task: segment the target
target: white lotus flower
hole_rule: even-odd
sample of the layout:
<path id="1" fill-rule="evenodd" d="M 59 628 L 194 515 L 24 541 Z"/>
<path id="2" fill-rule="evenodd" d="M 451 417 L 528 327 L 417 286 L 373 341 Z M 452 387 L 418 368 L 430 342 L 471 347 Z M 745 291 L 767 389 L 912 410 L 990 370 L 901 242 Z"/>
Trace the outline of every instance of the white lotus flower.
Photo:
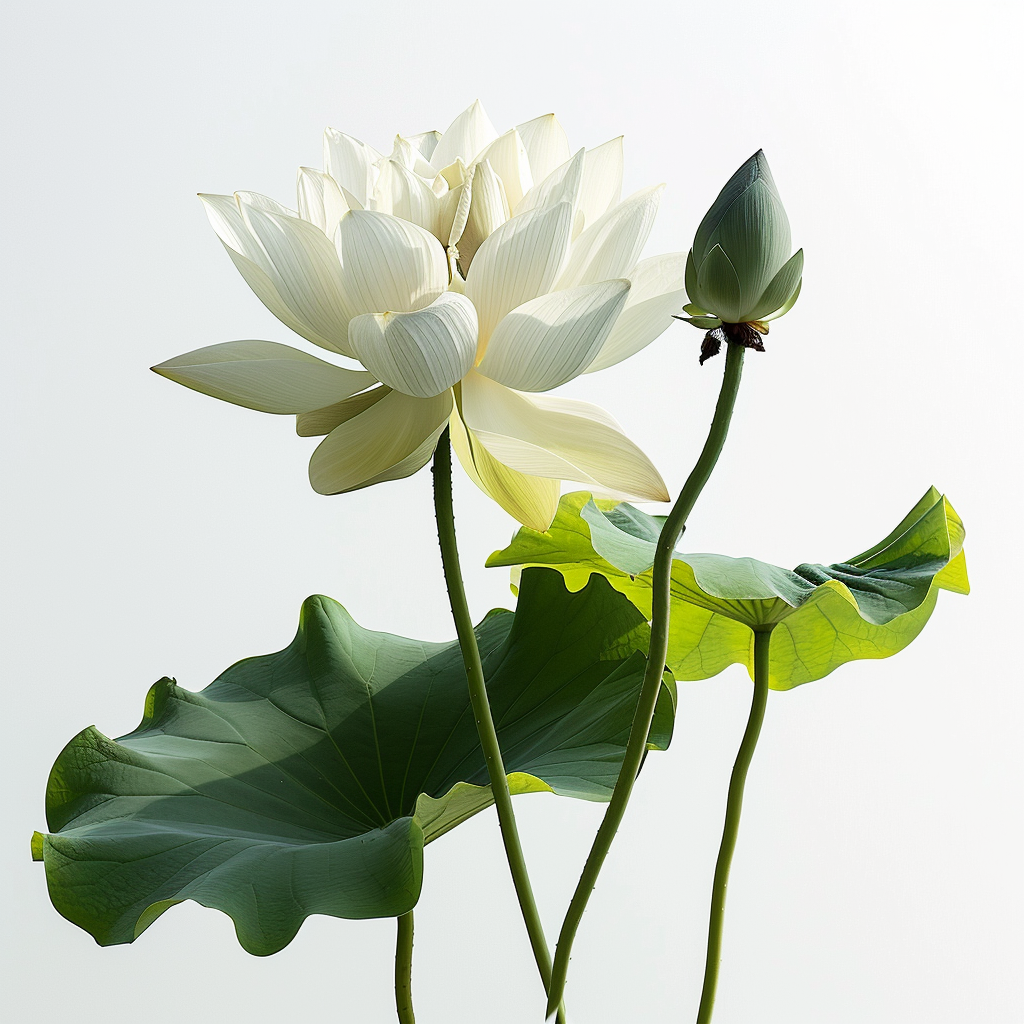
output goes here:
<path id="1" fill-rule="evenodd" d="M 658 471 L 606 412 L 587 403 L 540 395 L 582 374 L 610 366 L 644 348 L 669 325 L 684 296 L 685 253 L 638 260 L 656 214 L 661 187 L 644 189 L 621 201 L 621 139 L 571 155 L 565 133 L 553 115 L 537 118 L 499 136 L 477 102 L 444 131 L 397 139 L 390 157 L 330 128 L 325 135 L 325 171 L 300 168 L 296 212 L 255 193 L 202 197 L 213 225 L 238 270 L 265 305 L 292 330 L 325 350 L 360 361 L 364 371 L 341 367 L 285 345 L 264 341 L 234 341 L 191 352 L 153 367 L 160 374 L 217 398 L 265 412 L 295 414 L 300 436 L 326 435 L 309 462 L 312 487 L 322 493 L 338 493 L 409 475 L 425 465 L 446 425 L 461 462 L 473 480 L 521 523 L 543 531 L 553 518 L 563 478 L 612 495 L 643 500 L 669 500 Z"/>

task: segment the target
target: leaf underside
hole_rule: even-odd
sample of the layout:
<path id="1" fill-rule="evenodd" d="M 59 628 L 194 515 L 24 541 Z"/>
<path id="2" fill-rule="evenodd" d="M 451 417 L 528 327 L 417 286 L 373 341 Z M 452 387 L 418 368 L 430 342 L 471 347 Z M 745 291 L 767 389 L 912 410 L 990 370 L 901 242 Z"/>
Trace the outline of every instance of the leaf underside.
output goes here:
<path id="1" fill-rule="evenodd" d="M 963 551 L 964 526 L 947 500 L 932 487 L 892 532 L 872 548 L 842 563 L 827 565 L 804 564 L 791 571 L 750 558 L 674 553 L 672 572 L 672 609 L 668 666 L 678 680 L 706 679 L 736 662 L 753 671 L 753 631 L 771 629 L 770 686 L 784 690 L 822 677 L 850 660 L 888 657 L 906 647 L 921 631 L 934 608 L 940 588 L 964 594 L 969 590 Z M 509 546 L 488 558 L 489 566 L 549 565 L 561 572 L 571 590 L 600 575 L 629 598 L 646 617 L 651 613 L 651 568 L 663 518 L 649 516 L 627 504 L 594 500 L 584 491 L 563 496 L 552 526 L 543 534 L 522 527 Z"/>
<path id="2" fill-rule="evenodd" d="M 316 913 L 354 919 L 401 915 L 415 906 L 421 887 L 423 846 L 492 803 L 468 697 L 459 643 L 426 643 L 365 630 L 328 597 L 306 600 L 295 640 L 281 652 L 238 662 L 198 694 L 163 679 L 150 689 L 141 726 L 116 741 L 89 727 L 68 744 L 53 767 L 47 788 L 48 835 L 35 834 L 32 854 L 45 863 L 49 894 L 58 911 L 105 945 L 130 942 L 171 906 L 188 898 L 231 915 L 241 946 L 257 955 L 273 954 L 291 941 L 306 916 Z M 649 631 L 640 612 L 601 578 L 572 593 L 554 571 L 524 572 L 518 610 L 491 612 L 476 629 L 496 724 L 513 793 L 544 791 L 590 800 L 608 800 L 617 774 L 644 668 Z M 668 747 L 674 713 L 674 686 L 667 680 L 648 742 L 652 750 Z"/>

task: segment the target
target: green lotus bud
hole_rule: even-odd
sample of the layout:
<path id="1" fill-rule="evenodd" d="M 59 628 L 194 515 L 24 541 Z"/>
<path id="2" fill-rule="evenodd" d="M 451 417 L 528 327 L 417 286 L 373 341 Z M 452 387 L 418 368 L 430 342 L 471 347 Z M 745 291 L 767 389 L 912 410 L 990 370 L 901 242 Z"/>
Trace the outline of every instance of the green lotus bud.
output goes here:
<path id="1" fill-rule="evenodd" d="M 714 354 L 726 338 L 763 351 L 760 336 L 768 331 L 766 322 L 787 312 L 797 300 L 802 279 L 803 250 L 791 254 L 790 225 L 763 152 L 759 150 L 732 176 L 700 224 L 686 263 L 685 284 L 690 303 L 683 309 L 691 316 L 679 318 L 710 331 L 700 362 Z"/>

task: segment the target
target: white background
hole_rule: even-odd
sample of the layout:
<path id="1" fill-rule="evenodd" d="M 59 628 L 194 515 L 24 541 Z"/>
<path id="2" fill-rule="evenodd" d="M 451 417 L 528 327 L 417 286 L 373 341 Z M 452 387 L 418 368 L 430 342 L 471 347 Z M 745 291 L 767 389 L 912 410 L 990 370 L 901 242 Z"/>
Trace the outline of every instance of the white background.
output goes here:
<path id="1" fill-rule="evenodd" d="M 626 133 L 626 193 L 660 180 L 669 184 L 647 254 L 687 248 L 699 219 L 731 172 L 764 146 L 807 261 L 802 299 L 749 361 L 729 444 L 686 534 L 688 548 L 760 557 L 783 565 L 842 559 L 880 539 L 933 482 L 948 493 L 967 525 L 973 597 L 944 596 L 924 636 L 894 660 L 857 663 L 796 691 L 773 694 L 750 780 L 730 894 L 716 1024 L 1007 1024 L 1024 1020 L 1021 986 L 1020 674 L 1015 614 L 1020 584 L 1021 184 L 1019 21 L 1011 3 L 810 2 L 422 4 L 268 3 L 100 3 L 22 3 L 8 12 L 4 33 L 2 524 L 4 763 L 2 855 L 5 1019 L 19 1024 L 45 1012 L 82 1020 L 391 1022 L 392 923 L 312 918 L 279 956 L 257 960 L 237 947 L 228 918 L 188 903 L 169 912 L 133 946 L 103 949 L 52 910 L 27 840 L 42 827 L 45 776 L 61 745 L 88 723 L 115 737 L 138 723 L 147 687 L 164 673 L 197 690 L 239 657 L 280 649 L 292 638 L 301 599 L 317 591 L 337 597 L 366 626 L 435 640 L 451 637 L 430 513 L 429 474 L 332 499 L 313 494 L 305 478 L 312 440 L 295 437 L 291 422 L 221 404 L 150 374 L 149 365 L 192 348 L 240 337 L 295 341 L 246 288 L 208 226 L 194 193 L 253 189 L 289 202 L 297 164 L 320 165 L 320 131 L 329 124 L 386 150 L 394 133 L 441 128 L 478 96 L 499 130 L 554 109 L 576 148 Z M 701 978 L 707 905 L 729 771 L 746 714 L 750 683 L 737 667 L 710 681 L 683 684 L 674 746 L 651 758 L 579 935 L 567 996 L 576 1024 L 693 1020 Z M 428 848 L 413 981 L 420 1021 L 539 1023 L 542 1002 L 490 811 Z M 608 407 L 678 490 L 703 440 L 723 363 L 696 364 L 700 333 L 681 323 L 630 362 L 564 389 Z M 598 821 L 600 807 L 536 795 L 516 801 L 540 900 L 553 934 Z M 482 559 L 511 536 L 513 522 L 460 476 L 456 508 L 474 616 L 511 601 L 504 570 L 483 570 Z"/>

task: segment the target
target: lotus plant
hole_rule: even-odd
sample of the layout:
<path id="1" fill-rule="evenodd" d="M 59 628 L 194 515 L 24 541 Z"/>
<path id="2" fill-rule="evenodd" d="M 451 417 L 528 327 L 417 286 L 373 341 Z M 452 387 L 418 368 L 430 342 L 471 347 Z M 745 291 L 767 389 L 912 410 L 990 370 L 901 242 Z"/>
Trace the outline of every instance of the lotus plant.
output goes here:
<path id="1" fill-rule="evenodd" d="M 679 253 L 639 259 L 658 208 L 661 186 L 646 188 L 621 201 L 622 140 L 571 155 L 564 131 L 551 114 L 498 134 L 476 102 L 444 132 L 397 138 L 389 157 L 334 129 L 325 132 L 325 171 L 299 168 L 296 211 L 254 193 L 202 196 L 213 227 L 247 283 L 286 327 L 332 354 L 360 362 L 362 369 L 338 365 L 273 341 L 233 341 L 193 351 L 153 367 L 158 373 L 214 397 L 268 413 L 295 414 L 300 436 L 325 436 L 309 462 L 312 488 L 331 495 L 410 475 L 426 465 L 446 427 L 461 463 L 474 482 L 523 525 L 545 530 L 555 514 L 562 479 L 584 482 L 606 494 L 660 501 L 669 496 L 659 472 L 612 418 L 593 404 L 544 395 L 581 374 L 609 367 L 642 349 L 664 331 L 681 303 L 685 258 Z"/>
<path id="2" fill-rule="evenodd" d="M 499 134 L 476 102 L 444 131 L 397 137 L 388 155 L 334 129 L 324 135 L 324 170 L 300 168 L 294 210 L 253 192 L 201 196 L 213 227 L 246 282 L 280 322 L 333 358 L 269 340 L 231 341 L 186 353 L 153 369 L 206 395 L 259 411 L 295 416 L 299 435 L 322 437 L 308 468 L 314 490 L 332 495 L 411 475 L 432 461 L 435 519 L 457 641 L 428 643 L 365 630 L 326 596 L 305 601 L 294 642 L 276 654 L 239 661 L 199 694 L 164 679 L 151 688 L 139 728 L 114 741 L 91 727 L 70 742 L 56 761 L 47 791 L 48 834 L 32 838 L 56 908 L 104 944 L 133 941 L 167 909 L 187 898 L 230 914 L 245 949 L 266 956 L 289 943 L 306 916 L 396 917 L 395 1006 L 400 1024 L 412 1024 L 413 911 L 423 878 L 423 847 L 492 803 L 550 1016 L 565 1024 L 564 991 L 573 943 L 648 752 L 669 746 L 677 679 L 705 679 L 738 662 L 751 673 L 751 708 L 733 769 L 713 886 L 698 1024 L 711 1024 L 721 956 L 725 898 L 744 788 L 771 688 L 785 689 L 823 677 L 848 660 L 894 655 L 919 635 L 942 591 L 968 592 L 962 523 L 945 498 L 931 489 L 887 538 L 846 562 L 786 569 L 753 559 L 682 552 L 677 544 L 726 443 L 747 353 L 799 296 L 804 254 L 791 252 L 789 221 L 761 151 L 734 173 L 701 223 L 690 251 L 640 259 L 659 204 L 660 185 L 621 199 L 622 140 L 574 152 L 553 114 Z M 667 487 L 651 462 L 603 409 L 547 394 L 574 378 L 615 365 L 655 340 L 677 315 L 706 331 L 700 363 L 727 346 L 719 395 L 702 451 L 666 517 L 648 515 L 622 499 L 668 500 Z M 511 794 L 542 791 L 608 803 L 551 956 L 521 847 Z M 451 448 L 475 483 L 523 525 L 511 544 L 487 563 L 512 567 L 518 606 L 472 623 L 460 566 L 453 507 Z M 558 498 L 562 479 L 583 482 L 589 490 Z"/>

